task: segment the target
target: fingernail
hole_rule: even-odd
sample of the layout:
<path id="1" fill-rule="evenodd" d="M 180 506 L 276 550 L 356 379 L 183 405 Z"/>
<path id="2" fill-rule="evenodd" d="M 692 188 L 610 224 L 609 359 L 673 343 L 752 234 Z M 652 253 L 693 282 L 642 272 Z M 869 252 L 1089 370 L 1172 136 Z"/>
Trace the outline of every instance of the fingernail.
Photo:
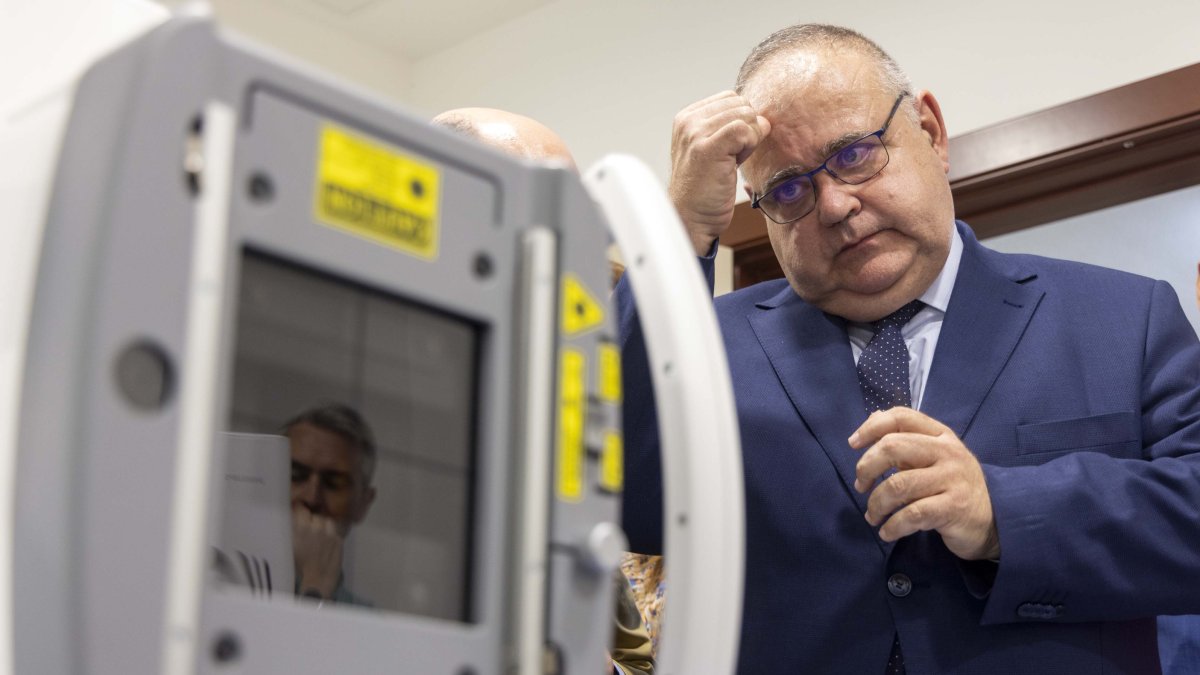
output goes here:
<path id="1" fill-rule="evenodd" d="M 850 445 L 856 447 L 859 439 L 859 432 L 855 431 L 849 438 L 848 441 Z"/>

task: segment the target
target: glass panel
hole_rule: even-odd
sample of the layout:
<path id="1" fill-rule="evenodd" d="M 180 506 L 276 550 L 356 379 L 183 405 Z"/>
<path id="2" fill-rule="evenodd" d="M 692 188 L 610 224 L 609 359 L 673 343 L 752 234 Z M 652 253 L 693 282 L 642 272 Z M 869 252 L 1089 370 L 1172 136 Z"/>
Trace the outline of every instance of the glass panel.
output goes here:
<path id="1" fill-rule="evenodd" d="M 321 601 L 461 621 L 468 621 L 472 492 L 479 327 L 467 321 L 250 251 L 243 254 L 237 313 L 230 433 L 223 434 L 226 468 L 215 568 L 219 578 L 265 597 L 292 599 L 294 594 Z"/>

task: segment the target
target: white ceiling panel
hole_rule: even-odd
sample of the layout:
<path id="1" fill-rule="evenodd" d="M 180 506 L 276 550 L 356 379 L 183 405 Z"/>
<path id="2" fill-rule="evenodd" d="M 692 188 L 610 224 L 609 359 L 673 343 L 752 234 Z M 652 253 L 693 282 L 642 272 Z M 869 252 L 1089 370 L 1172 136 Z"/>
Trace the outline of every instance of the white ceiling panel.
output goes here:
<path id="1" fill-rule="evenodd" d="M 402 57 L 411 62 L 456 44 L 503 23 L 550 3 L 555 0 L 240 0 L 270 3 L 288 11 L 301 12 L 345 34 Z"/>

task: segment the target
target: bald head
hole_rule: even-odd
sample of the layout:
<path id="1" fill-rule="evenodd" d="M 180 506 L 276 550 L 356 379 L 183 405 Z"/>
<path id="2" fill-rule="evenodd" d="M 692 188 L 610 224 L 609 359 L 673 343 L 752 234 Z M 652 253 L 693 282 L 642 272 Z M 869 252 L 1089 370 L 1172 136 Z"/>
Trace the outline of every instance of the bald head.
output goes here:
<path id="1" fill-rule="evenodd" d="M 877 70 L 875 81 L 884 92 L 896 93 L 913 90 L 908 77 L 893 58 L 876 43 L 860 33 L 847 28 L 825 24 L 798 24 L 777 31 L 766 38 L 751 51 L 739 70 L 735 86 L 737 92 L 744 95 L 753 83 L 764 71 L 778 75 L 805 75 L 805 69 L 796 66 L 807 59 L 806 53 L 837 57 L 844 57 L 855 54 L 866 57 L 866 62 Z"/>
<path id="2" fill-rule="evenodd" d="M 432 120 L 433 124 L 449 128 L 474 138 L 485 144 L 512 155 L 528 159 L 560 161 L 574 169 L 575 163 L 563 140 L 554 132 L 540 122 L 518 114 L 491 108 L 460 108 L 441 113 Z"/>

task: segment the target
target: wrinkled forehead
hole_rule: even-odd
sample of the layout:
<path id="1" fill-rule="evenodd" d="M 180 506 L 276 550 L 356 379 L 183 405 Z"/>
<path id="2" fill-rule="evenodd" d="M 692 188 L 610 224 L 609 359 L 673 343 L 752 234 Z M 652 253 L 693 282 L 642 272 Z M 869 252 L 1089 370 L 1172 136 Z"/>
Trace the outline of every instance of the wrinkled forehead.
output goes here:
<path id="1" fill-rule="evenodd" d="M 760 190 L 777 171 L 798 167 L 811 168 L 820 165 L 830 148 L 830 143 L 847 136 L 861 136 L 875 131 L 882 122 L 892 101 L 885 89 L 875 61 L 853 50 L 827 51 L 794 51 L 778 55 L 767 61 L 747 83 L 742 94 L 753 107 L 772 123 L 771 133 L 742 166 L 743 175 L 753 190 Z"/>
<path id="2" fill-rule="evenodd" d="M 301 422 L 288 431 L 292 459 L 319 469 L 334 468 L 348 470 L 361 464 L 364 456 L 361 448 L 340 433 L 306 422 Z"/>
<path id="3" fill-rule="evenodd" d="M 753 76 L 747 81 L 742 94 L 754 108 L 767 117 L 790 111 L 799 102 L 843 102 L 873 95 L 883 90 L 881 73 L 877 61 L 858 50 L 847 47 L 825 49 L 784 51 L 763 62 Z"/>

